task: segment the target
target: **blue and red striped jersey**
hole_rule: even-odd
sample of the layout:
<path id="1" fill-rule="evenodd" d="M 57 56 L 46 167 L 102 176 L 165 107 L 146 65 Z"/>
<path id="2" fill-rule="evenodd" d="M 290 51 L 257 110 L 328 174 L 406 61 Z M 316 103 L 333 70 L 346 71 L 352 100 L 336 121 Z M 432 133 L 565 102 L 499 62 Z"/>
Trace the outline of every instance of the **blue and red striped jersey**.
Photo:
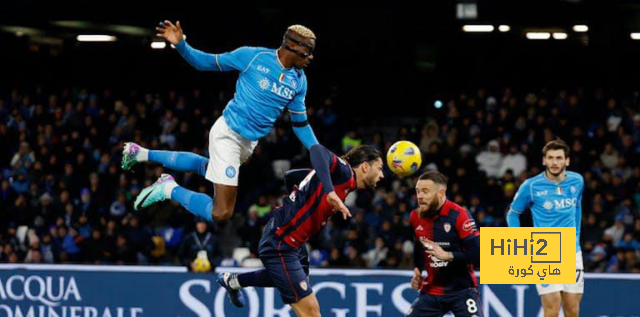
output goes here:
<path id="1" fill-rule="evenodd" d="M 423 269 L 427 271 L 427 277 L 423 282 L 420 292 L 433 295 L 443 296 L 449 292 L 472 288 L 477 288 L 477 280 L 474 273 L 473 264 L 463 260 L 443 261 L 425 252 L 421 242 L 426 238 L 440 245 L 444 250 L 456 253 L 466 251 L 465 242 L 471 239 L 478 239 L 480 234 L 470 213 L 462 207 L 446 199 L 438 215 L 432 218 L 420 218 L 418 210 L 411 211 L 410 221 L 414 230 L 417 252 L 421 252 L 420 262 L 424 263 Z"/>
<path id="2" fill-rule="evenodd" d="M 335 213 L 331 205 L 327 202 L 322 183 L 316 174 L 315 170 L 312 170 L 292 193 L 284 199 L 283 204 L 274 211 L 274 219 L 276 228 L 276 235 L 282 239 L 288 245 L 295 248 L 302 246 L 310 238 L 319 232 L 326 223 L 327 219 Z M 351 167 L 342 159 L 332 153 L 330 175 L 336 194 L 344 201 L 349 192 L 353 191 L 357 188 L 355 174 Z"/>

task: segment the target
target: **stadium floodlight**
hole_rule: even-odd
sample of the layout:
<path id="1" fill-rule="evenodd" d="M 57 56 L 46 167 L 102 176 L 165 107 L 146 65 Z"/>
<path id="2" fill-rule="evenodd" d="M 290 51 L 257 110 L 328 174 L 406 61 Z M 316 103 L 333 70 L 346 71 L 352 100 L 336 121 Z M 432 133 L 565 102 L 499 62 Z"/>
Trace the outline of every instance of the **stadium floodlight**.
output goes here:
<path id="1" fill-rule="evenodd" d="M 587 25 L 574 25 L 573 28 L 574 31 L 577 32 L 587 32 L 589 29 Z"/>
<path id="2" fill-rule="evenodd" d="M 563 32 L 556 32 L 552 34 L 553 38 L 557 40 L 564 40 L 568 38 L 568 34 Z"/>
<path id="3" fill-rule="evenodd" d="M 550 39 L 551 35 L 549 32 L 527 32 L 526 35 L 527 39 L 534 40 L 546 40 Z"/>
<path id="4" fill-rule="evenodd" d="M 105 35 L 78 35 L 77 37 L 77 41 L 82 42 L 112 42 L 116 41 L 116 37 L 115 36 Z"/>
<path id="5" fill-rule="evenodd" d="M 631 39 L 636 40 L 640 40 L 640 33 L 631 33 L 630 35 Z"/>
<path id="6" fill-rule="evenodd" d="M 477 19 L 478 15 L 478 11 L 477 4 L 475 3 L 458 3 L 456 6 L 456 15 L 459 20 L 472 20 Z"/>
<path id="7" fill-rule="evenodd" d="M 508 25 L 499 25 L 498 30 L 499 28 L 499 31 L 504 33 L 505 32 L 509 32 L 511 29 L 512 28 Z"/>
<path id="8" fill-rule="evenodd" d="M 162 49 L 166 48 L 166 42 L 162 41 L 162 42 L 157 41 L 159 42 L 152 42 L 151 44 L 151 48 L 154 49 Z"/>
<path id="9" fill-rule="evenodd" d="M 493 32 L 494 30 L 494 26 L 492 25 L 464 25 L 463 27 L 463 31 L 466 32 Z"/>

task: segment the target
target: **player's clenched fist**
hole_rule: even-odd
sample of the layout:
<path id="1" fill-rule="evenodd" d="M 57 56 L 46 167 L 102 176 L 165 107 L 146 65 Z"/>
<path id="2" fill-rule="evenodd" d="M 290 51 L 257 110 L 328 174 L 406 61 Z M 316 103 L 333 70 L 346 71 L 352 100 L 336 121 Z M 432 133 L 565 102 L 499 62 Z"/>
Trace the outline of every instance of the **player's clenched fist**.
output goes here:
<path id="1" fill-rule="evenodd" d="M 156 29 L 159 33 L 156 34 L 156 36 L 161 37 L 165 39 L 171 43 L 171 44 L 176 45 L 183 39 L 183 32 L 180 25 L 180 23 L 178 20 L 175 26 L 172 22 L 166 20 L 160 23 L 160 24 Z"/>
<path id="2" fill-rule="evenodd" d="M 411 281 L 411 287 L 415 290 L 420 290 L 423 281 L 420 270 L 418 268 L 414 268 L 414 275 Z"/>

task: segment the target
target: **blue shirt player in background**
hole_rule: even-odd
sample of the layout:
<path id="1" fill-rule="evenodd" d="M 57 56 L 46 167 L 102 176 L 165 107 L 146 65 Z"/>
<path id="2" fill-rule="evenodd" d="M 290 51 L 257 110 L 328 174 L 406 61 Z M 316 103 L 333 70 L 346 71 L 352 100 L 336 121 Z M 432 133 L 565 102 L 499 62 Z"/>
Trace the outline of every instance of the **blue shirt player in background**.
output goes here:
<path id="1" fill-rule="evenodd" d="M 235 94 L 211 129 L 209 135 L 209 158 L 186 152 L 148 150 L 135 143 L 126 143 L 123 151 L 122 166 L 126 171 L 138 162 L 151 161 L 160 163 L 165 167 L 178 171 L 193 171 L 203 176 L 214 184 L 215 196 L 214 200 L 208 195 L 191 191 L 179 186 L 171 175 L 164 174 L 152 185 L 144 189 L 136 199 L 134 206 L 136 210 L 166 199 L 176 200 L 190 212 L 211 222 L 226 220 L 233 214 L 237 193 L 239 167 L 252 153 L 259 139 L 271 130 L 276 120 L 285 108 L 290 112 L 294 132 L 304 145 L 313 153 L 319 144 L 307 120 L 305 102 L 307 80 L 303 70 L 313 59 L 313 52 L 316 42 L 315 34 L 303 25 L 290 26 L 285 33 L 281 47 L 277 49 L 253 47 L 242 47 L 228 53 L 210 54 L 192 48 L 185 40 L 179 21 L 175 25 L 169 21 L 165 21 L 156 28 L 158 35 L 173 44 L 181 56 L 191 65 L 200 71 L 235 71 L 239 73 Z M 334 203 L 343 205 L 337 207 L 346 208 L 335 193 L 331 193 Z"/>
<path id="2" fill-rule="evenodd" d="M 569 317 L 578 316 L 580 303 L 584 290 L 584 281 L 582 253 L 579 242 L 582 212 L 581 205 L 584 183 L 583 177 L 577 173 L 565 170 L 570 162 L 568 145 L 563 141 L 558 139 L 547 143 L 543 149 L 543 164 L 546 168 L 545 172 L 526 180 L 519 188 L 507 216 L 508 226 L 513 227 L 520 227 L 519 217 L 527 208 L 531 210 L 533 221 L 535 227 L 576 227 L 576 284 L 537 284 L 536 286 L 541 299 L 545 317 L 558 316 L 562 305 L 565 316 Z"/>

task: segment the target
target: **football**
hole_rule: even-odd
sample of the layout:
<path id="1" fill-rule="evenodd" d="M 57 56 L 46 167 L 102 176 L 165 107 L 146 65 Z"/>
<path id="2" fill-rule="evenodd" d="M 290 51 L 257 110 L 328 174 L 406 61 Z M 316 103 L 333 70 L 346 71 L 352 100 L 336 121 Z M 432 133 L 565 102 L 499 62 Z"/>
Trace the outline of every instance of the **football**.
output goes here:
<path id="1" fill-rule="evenodd" d="M 387 154 L 387 164 L 392 172 L 401 177 L 408 176 L 418 171 L 421 165 L 422 161 L 420 149 L 413 143 L 409 141 L 398 141 L 391 146 Z"/>

